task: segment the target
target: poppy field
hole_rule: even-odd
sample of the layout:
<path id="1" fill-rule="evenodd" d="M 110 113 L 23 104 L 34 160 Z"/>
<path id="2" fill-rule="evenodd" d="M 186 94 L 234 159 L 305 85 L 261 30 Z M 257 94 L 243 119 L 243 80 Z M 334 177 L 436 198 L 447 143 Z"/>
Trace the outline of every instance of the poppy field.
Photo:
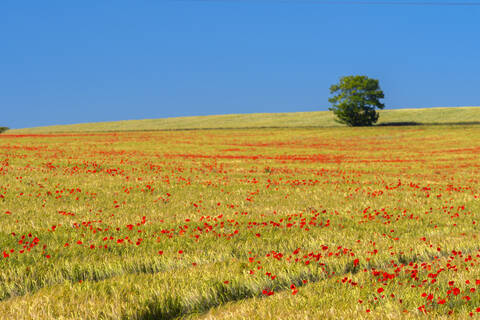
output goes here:
<path id="1" fill-rule="evenodd" d="M 37 134 L 13 134 L 8 131 L 0 136 L 0 319 L 279 319 L 480 318 L 480 125 L 443 125 L 363 128 L 300 128 Z"/>

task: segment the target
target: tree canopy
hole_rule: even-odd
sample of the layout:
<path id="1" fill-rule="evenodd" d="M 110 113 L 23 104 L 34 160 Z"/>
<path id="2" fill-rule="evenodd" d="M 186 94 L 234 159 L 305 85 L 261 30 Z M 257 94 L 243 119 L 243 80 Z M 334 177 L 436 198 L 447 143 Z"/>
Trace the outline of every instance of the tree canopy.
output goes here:
<path id="1" fill-rule="evenodd" d="M 330 93 L 335 95 L 328 101 L 333 105 L 328 109 L 335 114 L 337 122 L 345 124 L 349 126 L 370 126 L 378 121 L 379 115 L 374 108 L 384 109 L 385 105 L 379 101 L 384 97 L 384 93 L 380 88 L 378 80 L 369 78 L 366 76 L 354 75 L 356 76 L 345 76 L 341 78 L 338 84 L 335 84 L 330 87 Z"/>

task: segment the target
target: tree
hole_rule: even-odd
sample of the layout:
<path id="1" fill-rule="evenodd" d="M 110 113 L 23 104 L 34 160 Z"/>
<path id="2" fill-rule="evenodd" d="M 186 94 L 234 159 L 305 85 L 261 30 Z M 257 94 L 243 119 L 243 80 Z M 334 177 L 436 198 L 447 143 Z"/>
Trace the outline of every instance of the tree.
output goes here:
<path id="1" fill-rule="evenodd" d="M 8 130 L 10 129 L 7 127 L 0 127 L 0 134 Z"/>
<path id="2" fill-rule="evenodd" d="M 384 98 L 384 94 L 379 85 L 379 81 L 375 79 L 371 79 L 366 76 L 357 76 L 345 76 L 341 78 L 339 83 L 335 84 L 330 87 L 330 93 L 335 95 L 328 100 L 333 105 L 328 109 L 333 112 L 337 118 L 336 121 L 351 126 L 370 126 L 378 120 L 379 115 L 375 110 L 375 108 L 383 109 L 385 106 L 379 100 Z"/>

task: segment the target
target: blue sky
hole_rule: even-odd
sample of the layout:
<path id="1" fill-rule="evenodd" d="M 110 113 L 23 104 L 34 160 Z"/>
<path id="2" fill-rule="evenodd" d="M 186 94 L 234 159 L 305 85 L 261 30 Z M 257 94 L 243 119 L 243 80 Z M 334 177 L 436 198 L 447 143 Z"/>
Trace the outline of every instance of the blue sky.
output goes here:
<path id="1" fill-rule="evenodd" d="M 384 92 L 386 108 L 480 105 L 480 40 L 480 6 L 418 6 L 322 4 L 313 1 L 250 0 L 188 1 L 160 0 L 152 1 L 31 1 L 2 0 L 0 6 L 0 125 L 15 128 L 59 124 L 197 115 L 263 112 L 286 112 L 324 110 L 328 108 L 329 87 L 343 75 L 360 74 L 379 79 Z"/>

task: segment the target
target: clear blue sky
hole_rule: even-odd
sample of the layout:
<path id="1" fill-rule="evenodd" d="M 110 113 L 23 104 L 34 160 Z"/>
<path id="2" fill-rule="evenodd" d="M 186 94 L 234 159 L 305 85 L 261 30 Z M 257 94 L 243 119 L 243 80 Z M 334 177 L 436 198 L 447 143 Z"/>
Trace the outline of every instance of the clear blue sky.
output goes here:
<path id="1" fill-rule="evenodd" d="M 420 6 L 320 4 L 313 1 L 252 0 L 186 1 L 163 0 L 151 1 L 32 1 L 1 0 L 0 8 L 0 125 L 16 128 L 57 124 L 198 115 L 263 112 L 286 112 L 324 110 L 328 108 L 329 87 L 343 75 L 362 74 L 379 79 L 386 96 L 386 108 L 480 105 L 480 6 Z"/>

